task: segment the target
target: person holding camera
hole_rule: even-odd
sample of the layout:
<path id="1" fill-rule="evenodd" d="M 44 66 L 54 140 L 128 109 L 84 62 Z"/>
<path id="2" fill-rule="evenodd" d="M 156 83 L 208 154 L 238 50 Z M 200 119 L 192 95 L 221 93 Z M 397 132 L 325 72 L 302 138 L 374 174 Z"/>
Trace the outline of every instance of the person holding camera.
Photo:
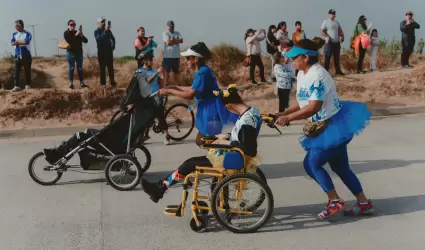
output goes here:
<path id="1" fill-rule="evenodd" d="M 113 52 L 115 49 L 115 38 L 111 30 L 111 21 L 108 21 L 108 26 L 105 25 L 106 19 L 102 17 L 97 19 L 98 24 L 98 28 L 94 31 L 94 35 L 97 43 L 98 55 L 98 60 L 100 68 L 100 83 L 104 88 L 106 84 L 106 67 L 108 70 L 111 87 L 115 86 L 114 74 L 113 59 Z"/>
<path id="2" fill-rule="evenodd" d="M 258 84 L 255 79 L 255 67 L 257 66 L 260 70 L 261 83 L 266 83 L 267 81 L 264 74 L 264 65 L 261 58 L 261 47 L 260 42 L 266 38 L 266 32 L 263 28 L 257 31 L 251 28 L 246 31 L 244 39 L 246 44 L 247 51 L 246 56 L 250 57 L 250 78 L 252 84 Z"/>
<path id="3" fill-rule="evenodd" d="M 85 88 L 88 86 L 84 84 L 83 75 L 83 52 L 82 43 L 88 43 L 88 39 L 83 35 L 81 24 L 78 30 L 76 30 L 76 22 L 72 19 L 68 21 L 68 29 L 64 33 L 64 37 L 65 41 L 69 44 L 67 51 L 67 55 L 69 66 L 68 74 L 69 86 L 73 90 L 73 78 L 74 74 L 75 64 L 77 64 L 77 69 L 80 82 L 80 87 Z"/>
<path id="4" fill-rule="evenodd" d="M 408 11 L 405 16 L 405 20 L 400 23 L 400 29 L 402 33 L 402 50 L 401 61 L 402 67 L 407 68 L 412 68 L 412 67 L 409 63 L 409 59 L 414 49 L 415 43 L 415 29 L 419 29 L 420 25 L 413 19 L 413 13 L 412 11 Z"/>
<path id="5" fill-rule="evenodd" d="M 136 60 L 138 64 L 138 68 L 140 68 L 144 65 L 142 64 L 143 60 L 138 60 L 139 55 L 143 52 L 148 52 L 152 53 L 152 57 L 154 54 L 154 50 L 157 46 L 156 42 L 154 41 L 153 40 L 154 36 L 145 37 L 145 31 L 144 27 L 141 26 L 137 28 L 138 36 L 135 41 L 135 60 Z"/>

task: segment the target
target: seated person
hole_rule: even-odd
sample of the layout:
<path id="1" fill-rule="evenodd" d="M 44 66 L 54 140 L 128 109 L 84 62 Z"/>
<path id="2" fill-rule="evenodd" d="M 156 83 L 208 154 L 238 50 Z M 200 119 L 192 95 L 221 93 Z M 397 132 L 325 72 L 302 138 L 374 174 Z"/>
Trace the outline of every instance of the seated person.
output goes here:
<path id="1" fill-rule="evenodd" d="M 141 65 L 141 68 L 138 68 L 136 72 L 141 73 L 145 75 L 148 83 L 152 90 L 151 94 L 158 91 L 162 88 L 164 88 L 163 83 L 163 78 L 161 74 L 163 71 L 163 66 L 157 69 L 153 68 L 153 56 L 152 52 L 146 51 L 142 51 L 138 57 L 138 64 Z M 158 111 L 158 116 L 157 114 L 160 130 L 164 131 L 165 135 L 164 144 L 169 146 L 170 142 L 170 138 L 168 130 L 168 126 L 165 119 L 165 111 L 162 102 Z M 149 139 L 149 129 L 147 129 L 143 139 L 144 142 Z"/>
<path id="2" fill-rule="evenodd" d="M 240 115 L 230 135 L 226 134 L 217 135 L 218 139 L 218 144 L 227 144 L 242 149 L 247 156 L 255 157 L 257 154 L 257 131 L 258 121 L 261 117 L 259 110 L 255 108 L 250 107 L 243 102 L 235 87 L 229 87 L 230 88 L 221 92 L 215 91 L 215 94 L 219 95 L 223 103 L 229 111 L 238 115 Z M 141 183 L 145 192 L 149 195 L 152 201 L 157 202 L 161 199 L 168 188 L 178 182 L 183 180 L 189 174 L 195 171 L 196 166 L 213 166 L 206 156 L 199 156 L 197 157 L 193 157 L 185 161 L 181 166 L 165 179 L 152 183 L 151 183 L 142 178 Z"/>

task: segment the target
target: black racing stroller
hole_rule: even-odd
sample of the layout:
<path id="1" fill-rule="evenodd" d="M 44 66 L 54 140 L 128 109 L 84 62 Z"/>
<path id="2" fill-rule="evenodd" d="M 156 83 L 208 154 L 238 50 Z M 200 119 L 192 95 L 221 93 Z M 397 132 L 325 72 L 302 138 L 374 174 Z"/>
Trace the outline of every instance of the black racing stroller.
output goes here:
<path id="1" fill-rule="evenodd" d="M 72 144 L 65 156 L 54 164 L 49 164 L 46 160 L 43 152 L 39 152 L 31 158 L 28 168 L 31 178 L 36 182 L 42 185 L 53 185 L 58 181 L 67 170 L 71 171 L 76 168 L 82 168 L 87 171 L 104 170 L 106 178 L 109 184 L 116 189 L 122 191 L 133 190 L 139 183 L 143 173 L 150 167 L 151 161 L 151 156 L 147 148 L 143 145 L 142 138 L 146 129 L 151 127 L 157 114 L 159 105 L 161 105 L 159 97 L 156 93 L 151 94 L 151 89 L 144 76 L 137 72 L 133 77 L 122 101 L 120 105 L 120 112 L 115 113 L 109 124 L 100 130 L 89 129 L 84 133 L 78 133 L 71 138 L 67 143 Z M 78 153 L 80 157 L 80 165 L 69 165 L 68 163 L 73 156 Z M 128 105 L 133 105 L 132 109 L 128 110 Z M 41 177 L 46 174 L 48 177 Z M 73 141 L 72 138 L 78 138 Z"/>

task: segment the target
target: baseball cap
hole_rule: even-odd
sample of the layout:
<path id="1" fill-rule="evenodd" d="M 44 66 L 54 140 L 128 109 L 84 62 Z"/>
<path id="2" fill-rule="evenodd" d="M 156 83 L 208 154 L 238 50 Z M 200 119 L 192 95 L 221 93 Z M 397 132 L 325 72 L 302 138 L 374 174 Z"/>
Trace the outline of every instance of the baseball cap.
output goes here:
<path id="1" fill-rule="evenodd" d="M 105 20 L 107 20 L 103 17 L 98 17 L 97 19 L 97 23 L 98 21 L 99 23 Z"/>
<path id="2" fill-rule="evenodd" d="M 413 15 L 413 12 L 409 10 L 409 11 L 406 12 L 406 15 Z"/>
<path id="3" fill-rule="evenodd" d="M 336 11 L 334 9 L 330 9 L 328 13 L 329 14 L 336 14 Z"/>
<path id="4" fill-rule="evenodd" d="M 167 26 L 174 26 L 174 21 L 170 20 L 167 22 Z"/>

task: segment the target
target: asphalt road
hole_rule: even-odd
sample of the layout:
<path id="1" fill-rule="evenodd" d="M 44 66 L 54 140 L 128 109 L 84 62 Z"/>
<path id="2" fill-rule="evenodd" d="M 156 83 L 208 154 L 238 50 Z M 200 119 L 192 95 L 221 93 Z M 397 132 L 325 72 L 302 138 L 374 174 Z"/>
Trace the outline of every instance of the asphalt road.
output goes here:
<path id="1" fill-rule="evenodd" d="M 339 215 L 326 221 L 315 220 L 315 216 L 324 206 L 326 198 L 320 189 L 304 172 L 302 165 L 304 153 L 297 141 L 302 129 L 298 126 L 283 129 L 285 135 L 281 136 L 271 129 L 263 128 L 260 140 L 262 166 L 274 195 L 275 205 L 273 217 L 265 227 L 257 233 L 246 235 L 233 234 L 217 226 L 202 234 L 192 232 L 189 226 L 190 212 L 183 218 L 168 217 L 162 213 L 164 206 L 178 203 L 181 196 L 181 188 L 171 189 L 160 203 L 154 205 L 140 188 L 129 192 L 118 192 L 105 183 L 103 173 L 88 174 L 67 172 L 57 185 L 48 187 L 40 186 L 31 180 L 27 171 L 27 165 L 31 156 L 45 147 L 53 146 L 65 137 L 49 137 L 0 141 L 0 200 L 0 249 L 202 249 L 421 249 L 425 249 L 424 229 L 425 225 L 425 116 L 412 116 L 374 120 L 368 128 L 350 144 L 349 155 L 353 170 L 357 173 L 367 194 L 376 205 L 376 214 L 372 217 L 349 218 Z M 160 137 L 154 137 L 148 147 L 153 157 L 153 163 L 145 177 L 152 179 L 157 179 L 165 176 L 187 158 L 205 153 L 194 146 L 193 137 L 178 145 L 164 146 Z M 353 197 L 337 177 L 333 175 L 337 189 L 349 206 L 354 203 Z"/>

